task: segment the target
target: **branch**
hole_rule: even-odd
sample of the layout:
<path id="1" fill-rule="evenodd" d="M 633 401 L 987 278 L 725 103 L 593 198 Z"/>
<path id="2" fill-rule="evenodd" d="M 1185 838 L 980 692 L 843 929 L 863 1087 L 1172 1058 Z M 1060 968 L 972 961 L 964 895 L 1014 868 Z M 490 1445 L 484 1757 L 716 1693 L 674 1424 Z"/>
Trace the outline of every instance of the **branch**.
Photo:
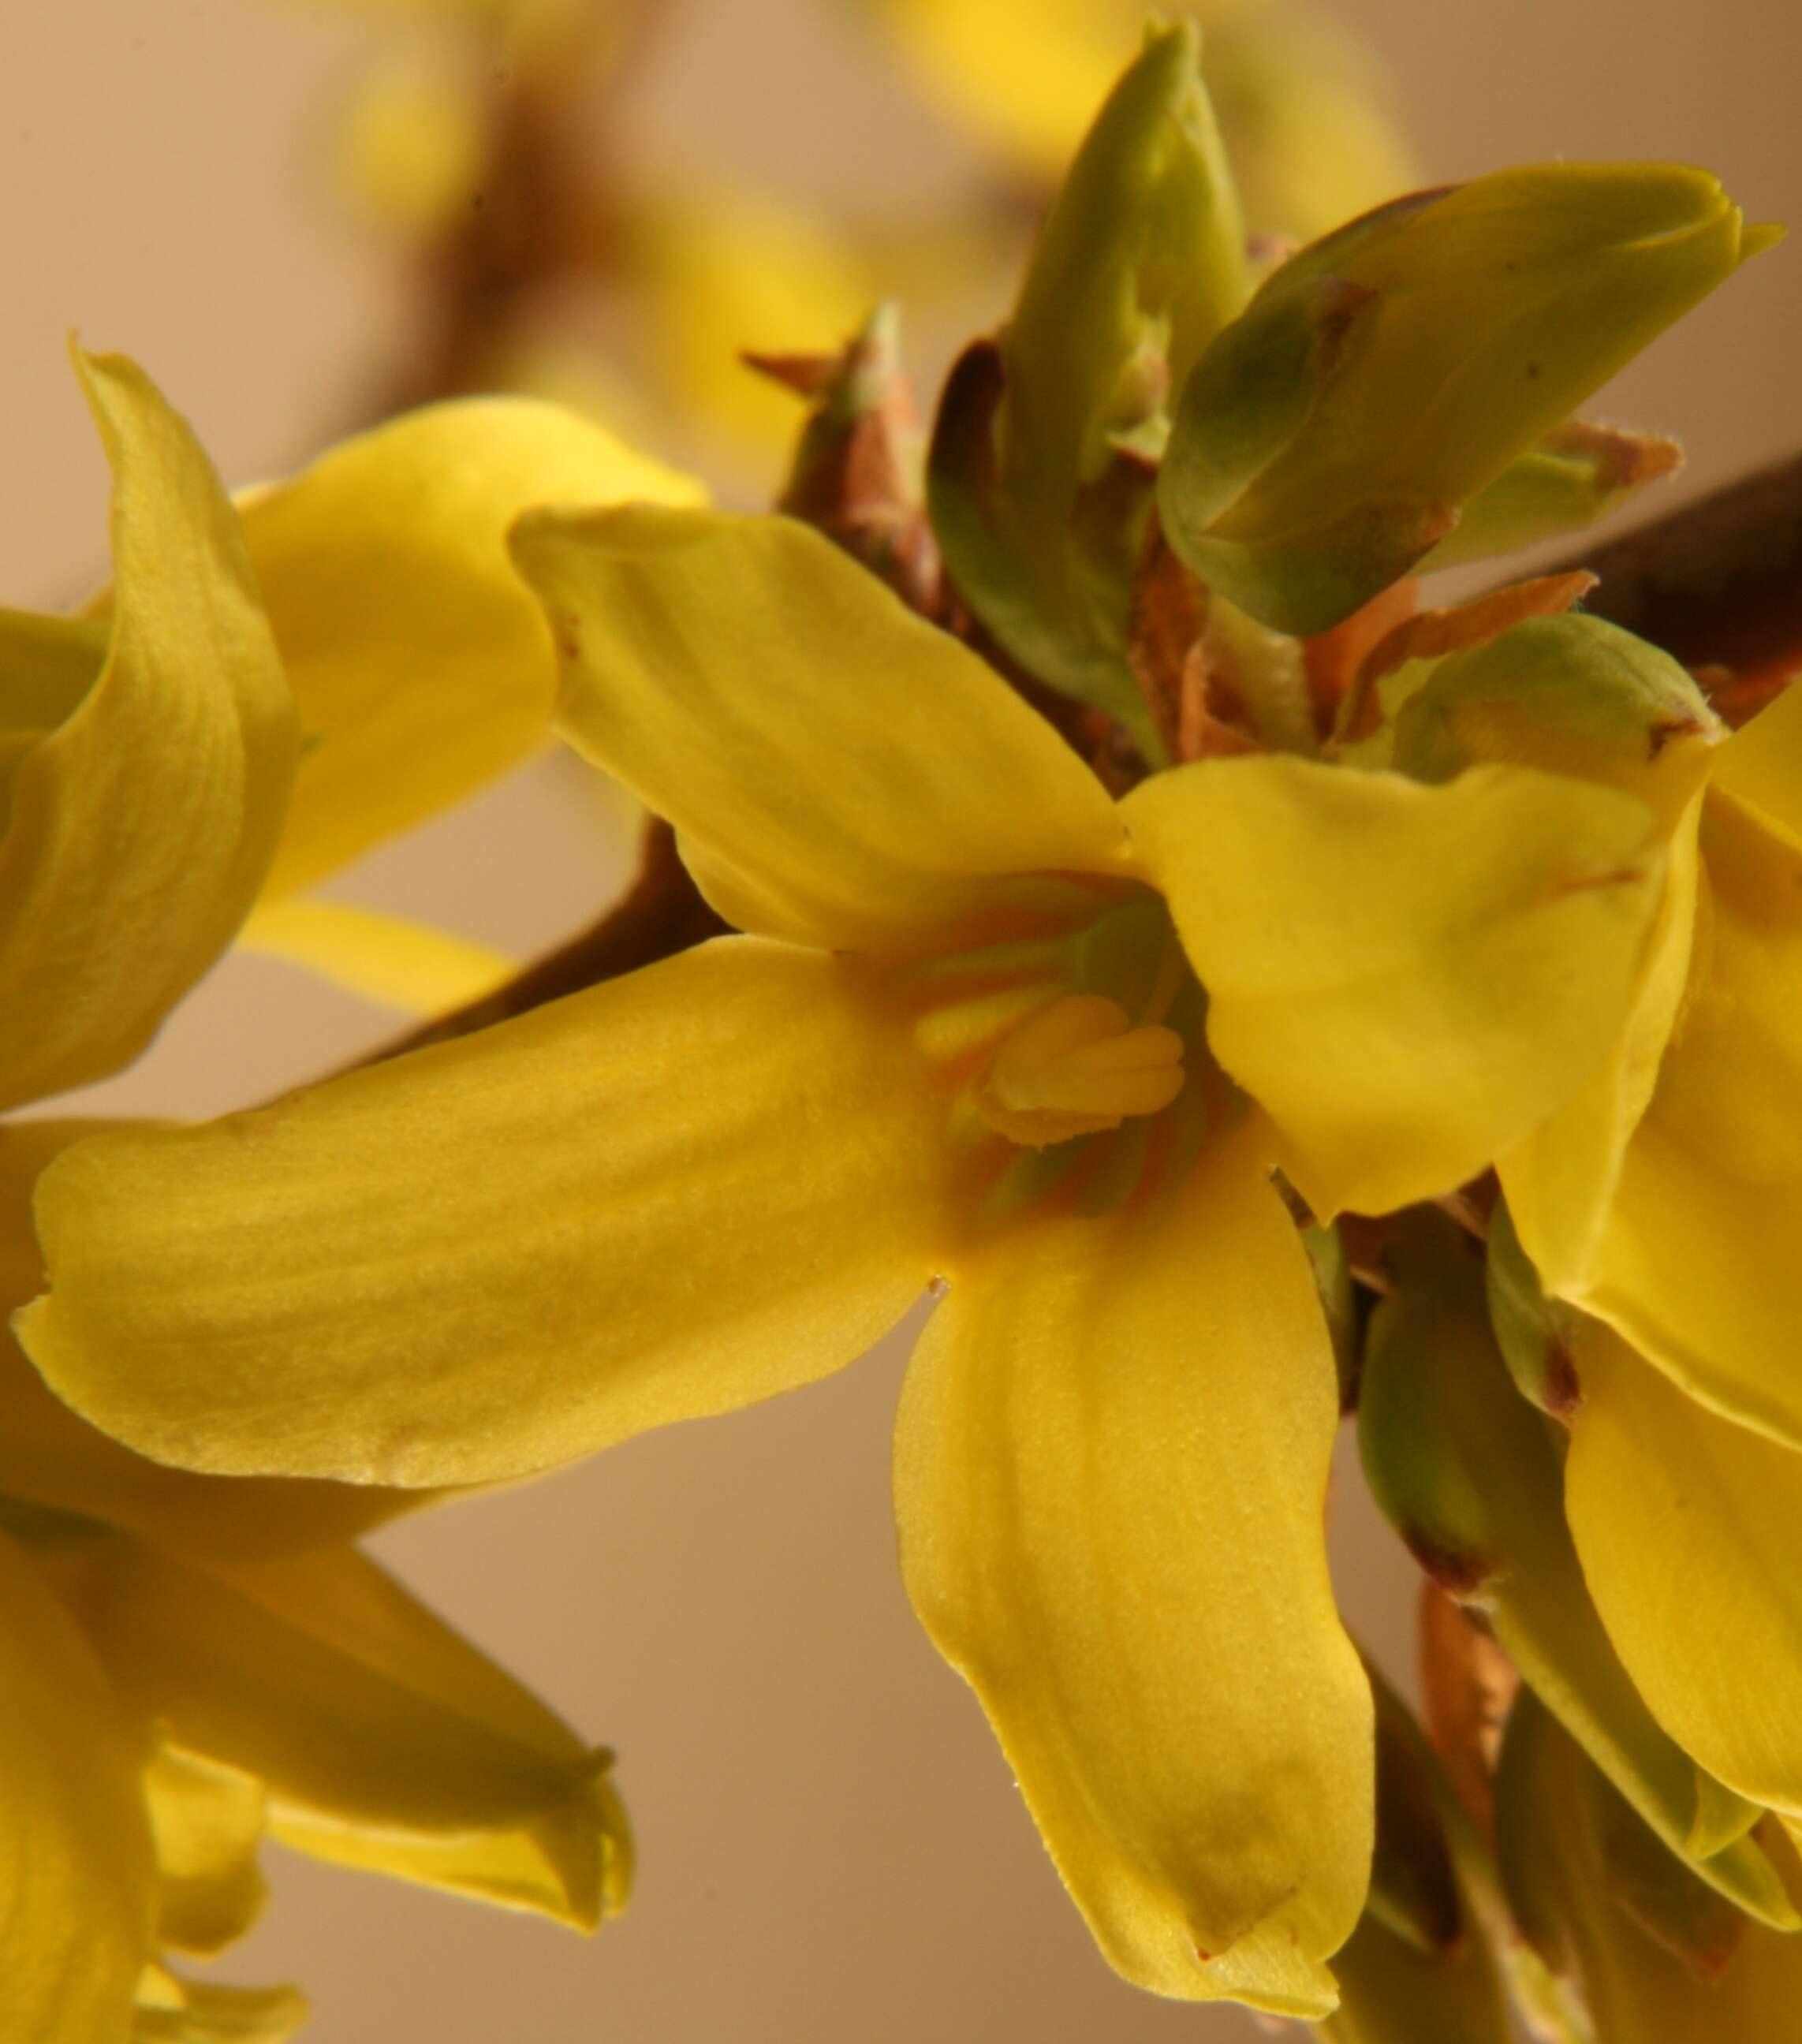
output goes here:
<path id="1" fill-rule="evenodd" d="M 361 1064 L 376 1063 L 432 1043 L 453 1039 L 517 1016 L 571 993 L 651 964 L 727 931 L 728 927 L 702 900 L 676 851 L 674 832 L 667 824 L 653 818 L 645 827 L 639 874 L 628 893 L 593 926 L 524 970 L 503 986 L 359 1060 Z"/>
<path id="2" fill-rule="evenodd" d="M 1573 563 L 1595 571 L 1600 586 L 1585 599 L 1585 609 L 1662 647 L 1691 668 L 1725 667 L 1741 685 L 1781 682 L 1802 667 L 1802 455 L 1734 483 Z"/>

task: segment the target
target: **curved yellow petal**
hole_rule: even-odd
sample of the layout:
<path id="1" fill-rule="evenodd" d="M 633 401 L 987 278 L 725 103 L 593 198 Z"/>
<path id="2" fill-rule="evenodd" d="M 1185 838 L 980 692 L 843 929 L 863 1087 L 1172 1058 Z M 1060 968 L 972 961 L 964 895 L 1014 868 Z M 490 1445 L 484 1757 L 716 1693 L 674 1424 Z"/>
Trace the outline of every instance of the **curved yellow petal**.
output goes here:
<path id="1" fill-rule="evenodd" d="M 1588 1281 L 1608 1221 L 1627 1147 L 1655 1089 L 1660 1065 L 1681 1011 L 1691 963 L 1700 876 L 1699 825 L 1704 799 L 1693 799 L 1669 843 L 1663 883 L 1619 1041 L 1573 1095 L 1497 1162 L 1516 1229 L 1546 1291 L 1558 1295 L 1577 1289 Z"/>
<path id="2" fill-rule="evenodd" d="M 939 1153 L 930 1137 L 946 1110 L 902 1024 L 886 1019 L 860 967 L 753 939 L 726 939 L 478 1035 L 355 1074 L 274 1107 L 186 1132 L 117 1135 L 68 1151 L 41 1180 L 37 1206 L 53 1291 L 19 1320 L 26 1347 L 60 1395 L 131 1446 L 198 1468 L 427 1484 L 486 1480 L 548 1466 L 659 1424 L 741 1406 L 848 1362 L 901 1315 L 939 1260 Z"/>
<path id="3" fill-rule="evenodd" d="M 1802 1445 L 1801 1298 L 1792 1278 L 1795 1247 L 1802 1232 L 1802 841 L 1718 789 L 1704 801 L 1700 840 L 1705 876 L 1687 1005 L 1662 1064 L 1654 1097 L 1627 1151 L 1613 1205 L 1587 1279 L 1568 1289 L 1705 1404 L 1792 1445 Z"/>
<path id="4" fill-rule="evenodd" d="M 519 969 L 516 961 L 493 947 L 402 916 L 338 901 L 290 897 L 262 901 L 252 912 L 238 939 L 241 947 L 313 970 L 340 986 L 373 1002 L 412 1015 L 430 1016 L 478 1000 L 505 982 Z"/>
<path id="5" fill-rule="evenodd" d="M 1716 755 L 1714 784 L 1774 822 L 1795 838 L 1802 839 L 1802 687 L 1790 686 L 1729 739 Z"/>
<path id="6" fill-rule="evenodd" d="M 1613 791 L 1523 768 L 1478 766 L 1439 786 L 1274 756 L 1201 763 L 1147 781 L 1122 805 L 1129 828 L 1169 899 L 1185 947 L 1209 995 L 1208 1041 L 1222 1064 L 1267 1110 L 1283 1137 L 1282 1166 L 1322 1219 L 1344 1208 L 1375 1213 L 1449 1191 L 1484 1169 L 1573 1095 L 1616 1043 L 1630 1005 L 1647 929 L 1658 901 L 1663 860 L 1644 806 Z"/>
<path id="7" fill-rule="evenodd" d="M 897 1426 L 896 1490 L 905 1574 L 915 1608 L 943 1654 L 977 1690 L 1059 1871 L 1111 1964 L 1139 1985 L 1195 2000 L 1233 1997 L 1291 2017 L 1319 2018 L 1335 2000 L 1327 1959 L 1351 1932 L 1363 1900 L 1373 1842 L 1372 1711 L 1366 1677 L 1335 1613 L 1323 1548 L 1323 1506 L 1337 1410 L 1336 1375 L 1309 1264 L 1289 1216 L 1267 1181 L 1269 1132 L 1254 1116 L 1211 1132 L 1189 1181 L 1153 1207 L 1101 1220 L 1046 1220 L 1002 1238 L 959 1271 L 909 1367 Z"/>
<path id="8" fill-rule="evenodd" d="M 1567 1512 L 1590 1587 L 1616 1648 L 1653 1712 L 1701 1765 L 1752 1800 L 1802 1815 L 1802 1454 L 1700 1408 L 1608 1331 L 1590 1323 L 1577 1344 L 1584 1400 L 1573 1416 L 1566 1481 Z"/>
<path id="9" fill-rule="evenodd" d="M 304 1998 L 292 1986 L 251 1988 L 179 1977 L 159 1965 L 148 1969 L 140 1985 L 132 2044 L 286 2044 L 305 2023 L 309 2011 Z"/>
<path id="10" fill-rule="evenodd" d="M 145 1047 L 167 1010 L 213 963 L 255 897 L 280 826 L 296 759 L 293 708 L 232 511 L 193 432 L 136 367 L 121 356 L 83 356 L 74 357 L 113 471 L 113 594 L 104 652 L 68 713 L 14 751 L 0 843 L 0 1010 L 6 1018 L 0 1066 L 0 1108 L 82 1084 L 119 1069 Z M 23 664 L 25 721 L 47 711 L 44 636 L 0 626 L 0 688 L 11 697 L 13 665 Z M 100 655 L 99 642 L 76 625 L 54 633 L 60 699 L 73 698 L 84 653 Z"/>
<path id="11" fill-rule="evenodd" d="M 266 1785 L 271 1834 L 308 1850 L 592 1929 L 616 1885 L 609 1863 L 629 1848 L 613 1831 L 619 1809 L 604 1780 L 609 1755 L 591 1753 L 567 1727 L 354 1550 L 340 1546 L 209 1572 L 190 1568 L 121 1535 L 72 1544 L 54 1557 L 57 1581 L 125 1704 L 181 1748 Z"/>
<path id="12" fill-rule="evenodd" d="M 640 508 L 588 517 L 544 513 L 522 521 L 513 542 L 521 571 L 543 600 L 564 657 L 559 720 L 572 743 L 678 828 L 685 859 L 714 907 L 739 928 L 824 947 L 885 953 L 917 950 L 993 901 L 995 878 L 1048 870 L 1122 870 L 1125 836 L 1103 786 L 1058 736 L 966 647 L 913 615 L 883 586 L 812 529 L 786 519 Z"/>
<path id="13" fill-rule="evenodd" d="M 144 1459 L 83 1420 L 52 1394 L 9 1334 L 0 1331 L 0 1496 L 100 1520 L 133 1532 L 166 1550 L 202 1558 L 243 1558 L 355 1536 L 390 1518 L 436 1501 L 437 1493 L 276 1477 L 229 1478 L 190 1473 Z M 0 1320 L 31 1298 L 42 1282 L 42 1266 L 31 1220 L 32 1189 L 44 1166 L 71 1143 L 110 1127 L 104 1123 L 45 1120 L 0 1124 Z"/>
<path id="14" fill-rule="evenodd" d="M 159 1942 L 186 1952 L 209 1957 L 247 1932 L 261 1912 L 267 1892 L 257 1861 L 266 1816 L 264 1788 L 255 1777 L 165 1744 L 153 1756 L 143 1777 L 159 1877 Z"/>
<path id="15" fill-rule="evenodd" d="M 0 1534 L 0 1785 L 6 1817 L 0 1832 L 0 2002 L 10 2034 L 40 2044 L 126 2044 L 136 1979 L 151 1953 L 156 1913 L 156 1874 L 139 1777 L 142 1757 L 137 1739 L 86 1642 L 11 1539 Z"/>
<path id="16" fill-rule="evenodd" d="M 449 402 L 405 415 L 333 448 L 294 478 L 244 494 L 239 501 L 249 549 L 298 709 L 307 747 L 267 890 L 292 893 L 466 797 L 525 758 L 547 740 L 555 685 L 554 651 L 538 609 L 508 563 L 504 535 L 522 509 L 546 503 L 697 502 L 705 494 L 698 483 L 630 450 L 597 426 L 551 403 L 495 397 Z"/>

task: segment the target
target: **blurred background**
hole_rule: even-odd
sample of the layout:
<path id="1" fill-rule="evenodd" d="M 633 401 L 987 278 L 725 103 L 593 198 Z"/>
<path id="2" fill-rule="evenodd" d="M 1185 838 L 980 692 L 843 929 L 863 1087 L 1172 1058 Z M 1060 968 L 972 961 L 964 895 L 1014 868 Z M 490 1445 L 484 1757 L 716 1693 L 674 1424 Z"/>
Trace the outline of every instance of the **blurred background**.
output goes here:
<path id="1" fill-rule="evenodd" d="M 264 1924 L 221 1969 L 228 1978 L 302 1982 L 321 2044 L 859 2040 L 1253 2038 L 1250 2017 L 1152 2002 L 1113 1979 L 1063 1899 L 978 1711 L 913 1623 L 896 1575 L 888 1500 L 886 1435 L 905 1347 L 894 1341 L 835 1381 L 756 1411 L 651 1437 L 532 1487 L 390 1530 L 374 1545 L 410 1584 L 594 1738 L 615 1746 L 641 1847 L 636 1901 L 594 1941 L 268 1852 L 275 1897 Z M 0 601 L 44 608 L 77 597 L 104 571 L 106 474 L 63 354 L 66 332 L 136 355 L 190 417 L 231 485 L 281 472 L 393 401 L 432 339 L 410 251 L 422 224 L 485 196 L 440 114 L 426 6 L 283 5 L 275 0 L 63 0 L 9 10 L 0 158 L 8 228 Z M 705 467 L 737 501 L 766 497 L 780 473 L 784 399 L 731 367 L 738 341 L 775 351 L 827 344 L 884 279 L 916 305 L 909 332 L 927 402 L 949 348 L 1005 308 L 1034 183 L 998 140 L 1016 81 L 998 67 L 974 115 L 934 96 L 853 0 L 667 0 L 653 37 L 595 107 L 611 163 L 677 209 L 644 214 L 686 262 L 704 230 L 732 252 L 774 251 L 704 291 L 661 271 L 668 302 L 635 332 L 607 305 L 548 322 L 555 342 L 521 372 L 617 413 L 627 432 Z M 1716 169 L 1754 217 L 1802 221 L 1791 0 L 1318 0 L 1316 11 L 1372 44 L 1425 180 L 1551 157 L 1677 157 Z M 550 758 L 345 878 L 339 892 L 427 917 L 524 959 L 592 917 L 628 868 L 632 819 L 572 762 Z M 1588 409 L 1681 436 L 1690 456 L 1666 503 L 1802 446 L 1802 249 L 1791 246 L 1738 278 Z M 136 1069 L 79 1104 L 162 1113 L 209 1114 L 259 1099 L 394 1034 L 398 1020 L 270 962 L 238 956 L 219 968 Z M 1350 1622 L 1405 1678 L 1414 1574 L 1345 1466 L 1335 1500 L 1335 1564 Z M 408 178 L 385 186 L 371 140 L 418 117 Z M 779 284 L 809 282 L 790 332 Z"/>

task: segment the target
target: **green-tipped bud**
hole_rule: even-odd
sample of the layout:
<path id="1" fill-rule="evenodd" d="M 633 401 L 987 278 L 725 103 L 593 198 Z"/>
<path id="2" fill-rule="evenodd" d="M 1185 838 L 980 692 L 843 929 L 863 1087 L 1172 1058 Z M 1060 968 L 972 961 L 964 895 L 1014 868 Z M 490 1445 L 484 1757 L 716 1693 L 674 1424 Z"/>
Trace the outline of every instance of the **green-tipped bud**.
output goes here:
<path id="1" fill-rule="evenodd" d="M 1520 1242 L 1505 1202 L 1498 1202 L 1490 1218 L 1487 1240 L 1487 1296 L 1493 1332 L 1512 1376 L 1522 1394 L 1553 1416 L 1566 1420 L 1581 1401 L 1581 1387 L 1573 1357 L 1573 1334 L 1581 1316 L 1576 1309 L 1545 1294 L 1532 1264 Z"/>
<path id="2" fill-rule="evenodd" d="M 1669 830 L 1708 772 L 1708 750 L 1727 734 L 1691 677 L 1666 653 L 1603 620 L 1577 613 L 1529 620 L 1491 641 L 1443 659 L 1397 717 L 1392 760 L 1396 769 L 1424 781 L 1444 782 L 1476 763 L 1507 761 L 1611 785 L 1645 801 Z"/>
<path id="3" fill-rule="evenodd" d="M 1759 1812 L 1703 1773 L 1656 1723 L 1622 1666 L 1593 1608 L 1563 1516 L 1561 1462 L 1550 1423 L 1518 1395 L 1490 1332 L 1481 1259 L 1448 1220 L 1423 1213 L 1399 1232 L 1390 1258 L 1397 1289 L 1374 1310 L 1368 1331 L 1359 1400 L 1359 1442 L 1366 1473 L 1376 1500 L 1432 1576 L 1455 1597 L 1481 1610 L 1521 1673 L 1668 1846 L 1750 1913 L 1788 1927 L 1798 1923 L 1775 1871 L 1746 1834 Z"/>
<path id="4" fill-rule="evenodd" d="M 1125 653 L 1131 593 L 1152 495 L 1152 471 L 1168 430 L 1168 401 L 1209 340 L 1243 306 L 1250 286 L 1237 202 L 1200 73 L 1198 32 L 1187 24 L 1152 34 L 1102 109 L 1047 221 L 1012 319 L 995 342 L 979 342 L 961 359 L 947 385 L 933 436 L 928 476 L 932 517 L 948 565 L 962 593 L 1005 651 L 1044 684 L 1113 713 L 1155 761 L 1163 750 Z"/>
<path id="5" fill-rule="evenodd" d="M 1712 175 L 1678 166 L 1554 164 L 1514 171 L 1397 201 L 1307 248 L 1276 271 L 1201 359 L 1181 394 L 1160 484 L 1160 508 L 1172 544 L 1198 576 L 1266 622 L 1297 634 L 1324 630 L 1370 600 L 1447 539 L 1467 505 L 1643 347 L 1775 237 L 1773 230 L 1749 229 Z"/>

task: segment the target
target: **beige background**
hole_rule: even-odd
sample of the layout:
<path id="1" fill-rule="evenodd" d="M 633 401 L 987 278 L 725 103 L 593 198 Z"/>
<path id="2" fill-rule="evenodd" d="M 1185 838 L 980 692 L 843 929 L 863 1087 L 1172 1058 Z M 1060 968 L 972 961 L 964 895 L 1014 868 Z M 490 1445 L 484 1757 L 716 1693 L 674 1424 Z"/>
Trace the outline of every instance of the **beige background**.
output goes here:
<path id="1" fill-rule="evenodd" d="M 602 2037 L 635 2044 L 811 2044 L 811 2040 L 1251 2038 L 1247 2019 L 1151 2003 L 1112 1980 L 1062 1900 L 976 1710 L 913 1627 L 897 1582 L 887 1512 L 886 1436 L 901 1356 L 895 1347 L 824 1386 L 745 1415 L 646 1439 L 538 1486 L 392 1531 L 377 1544 L 409 1581 L 595 1737 L 616 1744 L 643 1846 L 637 1903 L 594 1942 L 271 1853 L 276 1896 L 265 1926 L 221 1969 L 234 1978 L 298 1977 L 313 1996 L 320 2044 L 543 2044 Z M 65 331 L 136 354 L 194 417 L 229 481 L 244 482 L 291 463 L 352 413 L 393 340 L 399 300 L 386 263 L 320 206 L 310 184 L 325 115 L 368 39 L 356 21 L 244 0 L 5 0 L 0 174 L 7 221 L 0 601 L 42 605 L 79 592 L 102 560 L 103 474 L 61 353 Z M 1427 172 L 1436 179 L 1550 155 L 1688 157 L 1718 169 L 1757 215 L 1802 220 L 1796 106 L 1802 36 L 1791 0 L 1342 0 L 1328 11 L 1381 40 Z M 825 0 L 683 0 L 663 66 L 633 113 L 641 147 L 659 159 L 896 205 L 957 189 L 966 159 Z M 612 879 L 606 816 L 570 767 L 544 766 L 355 877 L 364 897 L 424 911 L 526 954 L 579 920 Z M 1802 252 L 1779 252 L 1731 286 L 1622 382 L 1619 413 L 1689 440 L 1691 490 L 1802 442 L 1802 389 L 1795 374 Z M 114 1100 L 197 1113 L 252 1099 L 385 1033 L 388 1021 L 271 966 L 235 960 L 215 975 Z M 1393 1661 L 1405 1658 L 1408 1570 L 1348 1482 L 1335 1539 L 1351 1619 Z"/>

